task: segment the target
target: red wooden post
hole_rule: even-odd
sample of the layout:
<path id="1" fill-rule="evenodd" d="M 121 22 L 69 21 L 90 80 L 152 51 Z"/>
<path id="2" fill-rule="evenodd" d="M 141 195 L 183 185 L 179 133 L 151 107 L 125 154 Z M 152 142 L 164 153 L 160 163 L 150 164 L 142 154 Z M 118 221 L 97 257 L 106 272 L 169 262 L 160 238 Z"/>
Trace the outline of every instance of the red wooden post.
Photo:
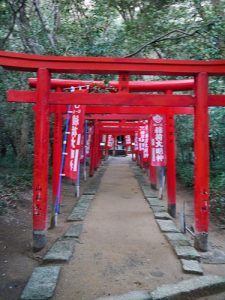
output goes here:
<path id="1" fill-rule="evenodd" d="M 109 155 L 108 143 L 108 139 L 109 135 L 107 133 L 106 137 L 105 146 L 105 151 L 104 149 L 105 153 L 105 160 L 107 160 Z"/>
<path id="2" fill-rule="evenodd" d="M 207 251 L 208 243 L 208 234 L 209 212 L 209 151 L 208 128 L 208 77 L 207 73 L 199 73 L 195 79 L 195 84 L 196 102 L 194 116 L 194 145 L 195 157 L 194 168 L 195 184 L 194 191 L 195 217 L 195 247 L 200 250 Z"/>
<path id="3" fill-rule="evenodd" d="M 51 228 L 55 227 L 55 204 L 58 194 L 58 189 L 60 177 L 60 169 L 61 165 L 62 147 L 62 114 L 60 106 L 55 106 L 54 119 L 53 143 L 53 162 L 52 183 L 52 207 L 53 205 L 52 211 L 51 224 Z M 57 88 L 57 91 L 61 91 L 61 88 Z"/>
<path id="4" fill-rule="evenodd" d="M 173 114 L 167 114 L 166 119 L 166 136 L 167 158 L 167 190 L 168 208 L 168 212 L 171 216 L 175 218 L 176 216 L 176 160 L 175 147 L 174 116 Z"/>
<path id="5" fill-rule="evenodd" d="M 174 114 L 169 112 L 166 116 L 166 136 L 167 158 L 167 190 L 168 208 L 168 212 L 171 216 L 175 218 L 176 216 L 176 163 L 175 142 L 175 133 Z M 168 90 L 165 94 L 172 94 L 172 91 Z"/>
<path id="6" fill-rule="evenodd" d="M 94 174 L 94 164 L 95 148 L 95 136 L 96 132 L 95 134 L 96 129 L 95 122 L 94 120 L 93 128 L 93 132 L 91 141 L 90 146 L 90 162 L 89 171 L 89 175 L 91 178 Z"/>
<path id="7" fill-rule="evenodd" d="M 45 246 L 47 239 L 47 224 L 48 202 L 47 195 L 48 197 L 48 167 L 49 133 L 49 111 L 48 100 L 50 89 L 50 74 L 48 69 L 40 68 L 37 73 L 38 80 L 37 85 L 37 95 L 35 109 L 35 128 L 34 151 L 34 172 L 33 195 L 33 249 L 37 251 L 41 249 Z"/>
<path id="8" fill-rule="evenodd" d="M 114 140 L 113 147 L 113 151 L 112 155 L 115 156 L 116 156 L 116 152 L 117 140 L 117 135 L 113 135 Z"/>

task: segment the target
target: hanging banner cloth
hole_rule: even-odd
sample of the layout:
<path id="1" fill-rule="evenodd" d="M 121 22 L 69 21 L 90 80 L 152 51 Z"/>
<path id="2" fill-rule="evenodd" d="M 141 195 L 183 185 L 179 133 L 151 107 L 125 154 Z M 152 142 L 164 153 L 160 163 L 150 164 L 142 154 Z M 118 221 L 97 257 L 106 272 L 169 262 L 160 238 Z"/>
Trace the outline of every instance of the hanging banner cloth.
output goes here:
<path id="1" fill-rule="evenodd" d="M 164 115 L 157 115 L 159 114 L 152 116 L 150 123 L 150 135 L 151 161 L 151 165 L 154 166 L 166 166 L 167 159 L 166 156 L 166 134 L 165 136 L 166 131 L 165 128 L 166 124 L 165 117 Z"/>
<path id="2" fill-rule="evenodd" d="M 72 105 L 71 108 L 70 124 L 69 126 L 68 139 L 66 153 L 67 153 L 65 161 L 64 172 L 65 175 L 73 180 L 77 180 L 78 170 L 78 166 L 80 161 L 81 149 L 81 142 L 84 126 L 84 122 L 85 106 L 81 105 Z"/>
<path id="3" fill-rule="evenodd" d="M 114 143 L 114 137 L 112 135 L 108 135 L 107 147 L 110 149 L 113 147 Z"/>
<path id="4" fill-rule="evenodd" d="M 135 131 L 134 142 L 134 150 L 137 155 L 138 153 L 138 145 L 139 147 L 138 138 L 138 131 Z"/>
<path id="5" fill-rule="evenodd" d="M 91 125 L 88 127 L 87 125 L 87 137 L 88 135 L 87 139 L 86 144 L 87 142 L 86 147 L 86 156 L 89 157 L 90 157 L 90 147 L 92 139 L 92 138 L 94 131 L 93 126 Z"/>
<path id="6" fill-rule="evenodd" d="M 145 136 L 145 121 L 140 121 L 139 123 L 138 138 L 138 150 L 139 154 L 143 155 L 144 148 Z"/>
<path id="7" fill-rule="evenodd" d="M 131 145 L 131 135 L 125 135 L 125 143 L 126 147 L 132 146 Z"/>
<path id="8" fill-rule="evenodd" d="M 149 121 L 147 120 L 145 121 L 144 130 L 144 139 L 143 154 L 143 162 L 148 162 L 149 158 Z"/>

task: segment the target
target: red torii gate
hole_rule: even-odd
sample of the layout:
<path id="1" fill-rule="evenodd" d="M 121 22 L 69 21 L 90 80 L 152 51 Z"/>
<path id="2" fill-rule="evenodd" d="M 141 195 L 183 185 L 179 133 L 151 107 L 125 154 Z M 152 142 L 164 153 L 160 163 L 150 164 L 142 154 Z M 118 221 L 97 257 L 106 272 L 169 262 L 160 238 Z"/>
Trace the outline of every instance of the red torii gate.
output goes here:
<path id="1" fill-rule="evenodd" d="M 71 103 L 93 105 L 121 105 L 125 106 L 136 105 L 138 106 L 147 105 L 151 106 L 194 107 L 195 147 L 195 246 L 202 250 L 206 250 L 208 242 L 209 185 L 208 184 L 209 179 L 208 142 L 208 106 L 225 106 L 225 95 L 208 95 L 208 75 L 215 75 L 219 76 L 225 74 L 225 61 L 180 61 L 176 60 L 134 59 L 109 58 L 95 57 L 59 57 L 20 54 L 16 53 L 0 52 L 0 65 L 11 70 L 20 70 L 26 72 L 37 72 L 37 88 L 35 92 L 30 92 L 25 96 L 24 93 L 17 93 L 17 98 L 23 95 L 25 98 L 20 102 L 31 102 L 35 98 L 36 105 L 35 106 L 36 117 L 35 128 L 35 135 L 34 178 L 34 229 L 33 233 L 34 241 L 34 248 L 40 248 L 44 246 L 46 242 L 47 216 L 47 190 L 48 168 L 48 152 L 49 130 L 49 106 L 52 104 L 69 104 Z M 126 77 L 133 74 L 148 75 L 193 76 L 195 80 L 195 95 L 154 95 L 144 94 L 138 95 L 138 102 L 135 94 L 128 93 L 126 88 L 116 94 L 116 100 L 112 94 L 85 94 L 64 96 L 64 93 L 60 92 L 56 93 L 50 92 L 50 73 L 106 74 L 119 74 Z"/>
<path id="2" fill-rule="evenodd" d="M 176 217 L 176 172 L 175 149 L 174 126 L 174 119 L 173 115 L 176 113 L 188 114 L 193 113 L 192 108 L 178 108 L 180 111 L 173 111 L 174 107 L 169 109 L 164 107 L 160 109 L 164 115 L 166 112 L 168 128 L 166 137 L 168 146 L 167 152 L 168 154 L 168 166 L 167 171 L 168 177 L 167 184 L 168 206 L 168 211 L 172 217 Z M 129 92 L 163 92 L 171 95 L 175 91 L 180 91 L 193 90 L 194 86 L 194 79 L 186 79 L 184 80 L 149 81 L 128 81 L 125 85 L 123 82 L 123 87 L 129 89 Z M 59 92 L 66 88 L 72 88 L 85 89 L 93 87 L 104 88 L 108 87 L 121 90 L 121 80 L 126 82 L 127 78 L 122 77 L 118 82 L 114 81 L 110 81 L 107 85 L 102 81 L 73 80 L 63 79 L 51 79 L 51 88 Z M 156 174 L 156 169 L 150 165 L 150 169 L 149 172 L 151 185 L 154 189 L 157 183 Z M 35 88 L 37 84 L 37 78 L 29 78 L 28 81 L 30 87 Z M 59 177 L 54 175 L 57 172 L 53 172 L 53 188 L 53 198 L 54 200 L 54 195 L 57 190 L 57 180 L 54 180 L 54 177 Z M 126 120 L 126 115 L 118 115 L 117 120 Z M 94 168 L 91 163 L 90 174 L 93 175 Z M 97 120 L 101 117 L 97 118 L 95 114 L 91 119 Z M 115 113 L 118 111 L 118 107 L 115 107 L 113 112 Z M 111 119 L 110 115 L 104 117 L 104 119 Z M 143 108 L 146 113 L 146 107 L 143 107 Z M 157 106 L 157 113 L 160 113 Z M 104 105 L 103 109 L 107 108 Z M 60 118 L 58 115 L 56 119 Z M 130 110 L 133 107 L 129 107 Z M 146 118 L 149 118 L 149 114 Z M 88 115 L 86 118 L 89 119 Z M 57 165 L 55 169 L 57 170 Z"/>

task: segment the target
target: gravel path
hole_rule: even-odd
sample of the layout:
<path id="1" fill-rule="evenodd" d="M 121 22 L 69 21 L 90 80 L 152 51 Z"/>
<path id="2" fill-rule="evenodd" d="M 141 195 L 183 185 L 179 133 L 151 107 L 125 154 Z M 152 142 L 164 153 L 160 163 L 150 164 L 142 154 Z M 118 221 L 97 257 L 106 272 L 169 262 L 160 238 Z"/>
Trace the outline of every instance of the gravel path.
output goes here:
<path id="1" fill-rule="evenodd" d="M 75 253 L 69 263 L 62 266 L 62 270 L 54 298 L 54 300 L 91 300 L 101 296 L 120 294 L 135 290 L 151 290 L 164 283 L 174 283 L 180 280 L 189 278 L 194 276 L 182 273 L 180 263 L 173 252 L 170 246 L 158 228 L 155 221 L 151 210 L 145 200 L 132 171 L 129 165 L 130 158 L 118 157 L 111 160 L 103 177 L 97 194 L 92 203 L 83 225 L 83 231 L 80 238 L 80 243 L 76 245 Z"/>

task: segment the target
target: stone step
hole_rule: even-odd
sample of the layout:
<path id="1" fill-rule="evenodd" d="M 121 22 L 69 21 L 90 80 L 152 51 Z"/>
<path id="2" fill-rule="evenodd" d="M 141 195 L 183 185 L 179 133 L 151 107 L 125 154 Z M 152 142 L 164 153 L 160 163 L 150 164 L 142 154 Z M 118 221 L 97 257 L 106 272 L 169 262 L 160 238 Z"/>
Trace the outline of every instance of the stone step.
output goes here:
<path id="1" fill-rule="evenodd" d="M 65 239 L 57 240 L 50 249 L 44 257 L 43 260 L 45 263 L 52 262 L 62 262 L 69 261 L 73 253 L 75 245 L 75 240 L 73 239 L 67 239 L 69 238 Z"/>
<path id="2" fill-rule="evenodd" d="M 60 267 L 58 266 L 49 266 L 47 267 L 36 267 L 33 272 L 25 288 L 22 293 L 21 298 L 23 300 L 44 300 L 48 299 L 52 297 L 54 293 L 58 279 L 60 271 Z"/>

